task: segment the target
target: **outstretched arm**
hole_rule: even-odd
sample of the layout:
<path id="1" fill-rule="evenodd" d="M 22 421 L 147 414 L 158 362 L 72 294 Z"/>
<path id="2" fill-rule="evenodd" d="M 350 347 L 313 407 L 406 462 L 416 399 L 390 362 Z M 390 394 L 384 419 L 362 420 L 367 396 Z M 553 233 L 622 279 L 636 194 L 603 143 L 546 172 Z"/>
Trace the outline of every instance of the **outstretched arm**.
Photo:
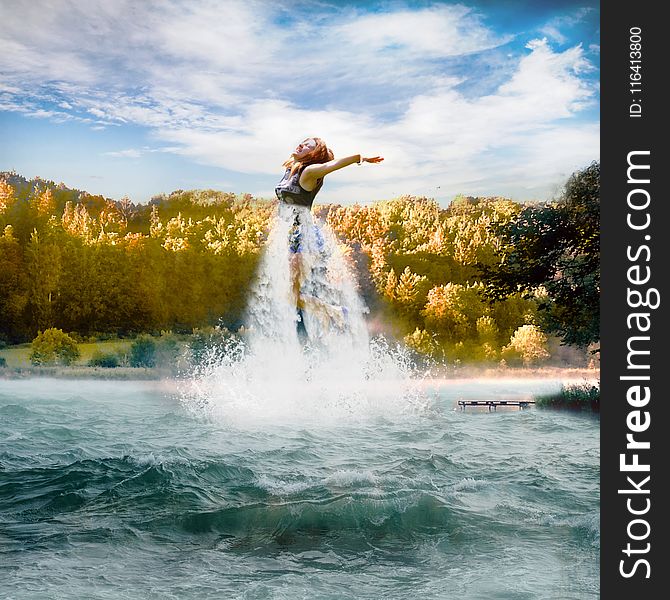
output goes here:
<path id="1" fill-rule="evenodd" d="M 332 172 L 353 164 L 361 164 L 365 162 L 372 163 L 378 163 L 384 160 L 383 157 L 376 156 L 374 157 L 364 157 L 359 154 L 333 160 L 326 163 L 308 165 L 301 174 L 300 183 L 303 187 L 313 187 L 309 184 L 315 185 L 317 180 Z"/>

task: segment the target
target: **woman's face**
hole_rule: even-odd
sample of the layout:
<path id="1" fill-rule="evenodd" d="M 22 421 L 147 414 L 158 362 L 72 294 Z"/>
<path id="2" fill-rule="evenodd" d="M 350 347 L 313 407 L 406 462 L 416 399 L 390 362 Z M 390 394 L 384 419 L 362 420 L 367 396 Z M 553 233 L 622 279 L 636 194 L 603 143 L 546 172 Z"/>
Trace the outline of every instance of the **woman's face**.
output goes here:
<path id="1" fill-rule="evenodd" d="M 303 158 L 315 149 L 316 143 L 314 139 L 308 138 L 299 144 L 296 148 L 293 153 L 293 157 L 299 160 L 299 159 Z"/>

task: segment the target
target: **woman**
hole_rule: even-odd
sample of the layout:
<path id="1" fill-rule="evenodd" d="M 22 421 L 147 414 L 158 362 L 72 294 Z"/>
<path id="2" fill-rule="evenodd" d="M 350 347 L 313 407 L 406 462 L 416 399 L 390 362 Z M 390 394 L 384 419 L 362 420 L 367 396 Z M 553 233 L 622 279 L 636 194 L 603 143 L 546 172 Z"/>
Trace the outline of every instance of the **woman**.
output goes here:
<path id="1" fill-rule="evenodd" d="M 292 254 L 291 265 L 292 288 L 296 305 L 300 315 L 308 303 L 313 308 L 320 308 L 320 314 L 326 314 L 332 320 L 342 319 L 342 311 L 333 311 L 332 308 L 312 296 L 301 294 L 301 282 L 303 278 L 303 263 L 300 254 L 303 250 L 304 228 L 309 222 L 309 212 L 316 196 L 323 184 L 325 175 L 353 164 L 376 163 L 383 161 L 383 157 L 364 157 L 359 154 L 338 159 L 334 159 L 333 153 L 321 138 L 307 138 L 297 146 L 291 156 L 283 165 L 286 169 L 283 178 L 274 189 L 281 206 L 292 206 L 293 225 L 289 233 L 289 247 Z"/>
<path id="2" fill-rule="evenodd" d="M 284 203 L 311 208 L 316 195 L 323 185 L 323 179 L 327 174 L 353 164 L 376 163 L 383 161 L 382 157 L 363 158 L 360 154 L 335 160 L 332 152 L 320 138 L 307 138 L 297 146 L 291 156 L 283 165 L 286 169 L 284 176 L 275 189 L 276 194 L 279 200 Z"/>

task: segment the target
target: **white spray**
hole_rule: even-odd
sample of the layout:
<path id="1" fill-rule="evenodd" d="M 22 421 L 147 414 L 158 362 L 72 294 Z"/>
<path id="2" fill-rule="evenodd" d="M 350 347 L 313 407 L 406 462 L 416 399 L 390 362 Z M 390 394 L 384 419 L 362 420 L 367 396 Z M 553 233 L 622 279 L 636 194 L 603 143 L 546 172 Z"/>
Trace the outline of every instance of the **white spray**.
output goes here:
<path id="1" fill-rule="evenodd" d="M 188 408 L 238 426 L 255 426 L 261 422 L 286 423 L 330 423 L 350 418 L 379 417 L 424 407 L 424 400 L 418 390 L 413 364 L 403 347 L 392 347 L 382 338 L 369 341 L 364 316 L 366 309 L 361 299 L 343 248 L 327 226 L 315 223 L 309 209 L 280 204 L 249 298 L 246 321 L 248 325 L 244 341 L 231 341 L 226 346 L 213 350 L 207 360 L 196 368 L 183 392 L 183 401 Z"/>

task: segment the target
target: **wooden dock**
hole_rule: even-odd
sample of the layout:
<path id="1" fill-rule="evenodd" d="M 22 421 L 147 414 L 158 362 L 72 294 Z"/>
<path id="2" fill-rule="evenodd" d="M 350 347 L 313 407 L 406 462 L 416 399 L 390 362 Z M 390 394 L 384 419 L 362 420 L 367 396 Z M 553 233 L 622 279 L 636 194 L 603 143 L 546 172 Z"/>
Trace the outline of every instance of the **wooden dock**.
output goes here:
<path id="1" fill-rule="evenodd" d="M 462 410 L 465 410 L 466 406 L 487 407 L 489 411 L 496 410 L 498 406 L 514 406 L 519 407 L 520 410 L 524 409 L 531 405 L 535 404 L 535 400 L 459 400 L 458 404 Z"/>

